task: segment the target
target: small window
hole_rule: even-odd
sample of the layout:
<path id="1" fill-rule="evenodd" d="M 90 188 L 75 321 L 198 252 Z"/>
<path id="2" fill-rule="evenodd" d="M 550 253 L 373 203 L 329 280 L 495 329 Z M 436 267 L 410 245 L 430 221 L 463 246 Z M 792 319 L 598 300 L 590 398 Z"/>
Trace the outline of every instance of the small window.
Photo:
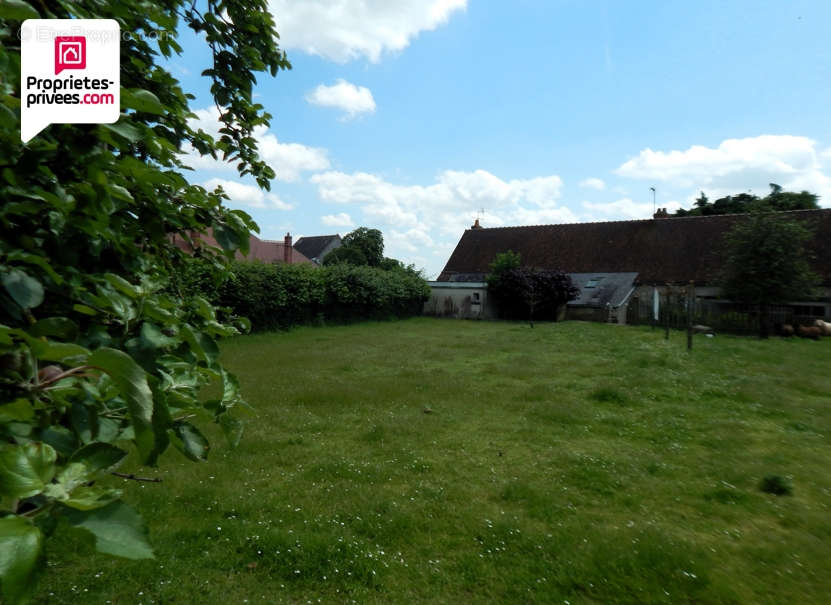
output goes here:
<path id="1" fill-rule="evenodd" d="M 472 295 L 472 301 L 475 305 L 476 304 L 480 303 L 480 293 L 478 292 L 474 292 Z"/>
<path id="2" fill-rule="evenodd" d="M 589 279 L 584 287 L 588 289 L 597 287 L 597 286 L 603 278 L 604 277 L 599 277 L 595 278 Z"/>

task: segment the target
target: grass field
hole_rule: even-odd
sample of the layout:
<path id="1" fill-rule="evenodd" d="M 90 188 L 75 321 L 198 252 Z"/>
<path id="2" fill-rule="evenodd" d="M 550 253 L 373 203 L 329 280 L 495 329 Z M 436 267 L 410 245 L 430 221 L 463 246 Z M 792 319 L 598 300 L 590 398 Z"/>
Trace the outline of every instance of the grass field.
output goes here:
<path id="1" fill-rule="evenodd" d="M 208 464 L 193 464 L 171 451 L 159 469 L 140 472 L 163 477 L 163 484 L 125 483 L 126 497 L 147 519 L 158 558 L 151 561 L 123 561 L 95 554 L 90 544 L 60 529 L 37 600 L 53 603 L 496 603 L 828 603 L 831 593 L 831 341 L 697 337 L 693 353 L 685 351 L 685 335 L 675 332 L 667 343 L 660 330 L 571 322 L 535 325 L 419 319 L 246 336 L 222 343 L 224 362 L 237 373 L 255 410 L 240 448 L 230 452 L 217 431 L 209 431 L 214 447 Z M 759 490 L 761 480 L 775 474 L 792 487 L 792 495 L 773 495 Z"/>

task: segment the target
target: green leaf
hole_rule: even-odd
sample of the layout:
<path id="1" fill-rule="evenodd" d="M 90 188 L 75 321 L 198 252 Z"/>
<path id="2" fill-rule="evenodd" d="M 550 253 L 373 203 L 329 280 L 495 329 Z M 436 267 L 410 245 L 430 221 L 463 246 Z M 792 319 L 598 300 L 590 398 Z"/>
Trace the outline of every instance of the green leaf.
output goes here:
<path id="1" fill-rule="evenodd" d="M 74 304 L 73 308 L 76 312 L 81 313 L 85 315 L 93 316 L 98 314 L 98 311 L 86 305 L 78 304 Z"/>
<path id="2" fill-rule="evenodd" d="M 140 334 L 142 345 L 147 348 L 153 349 L 157 349 L 178 344 L 178 340 L 174 338 L 166 336 L 156 325 L 149 322 L 144 322 L 141 329 Z"/>
<path id="3" fill-rule="evenodd" d="M 34 412 L 30 401 L 22 398 L 19 398 L 9 403 L 0 405 L 0 424 L 5 423 L 31 420 L 34 416 Z"/>
<path id="4" fill-rule="evenodd" d="M 115 467 L 127 457 L 127 452 L 111 444 L 98 442 L 94 442 L 79 449 L 70 457 L 70 462 L 76 462 L 84 464 L 93 473 L 110 469 Z"/>
<path id="5" fill-rule="evenodd" d="M 219 423 L 231 448 L 236 448 L 240 443 L 244 428 L 243 422 L 231 416 L 226 413 L 219 417 Z"/>
<path id="6" fill-rule="evenodd" d="M 5 601 L 9 603 L 26 603 L 30 598 L 36 583 L 36 578 L 40 570 L 43 553 L 43 534 L 38 528 L 23 518 L 16 516 L 11 516 L 0 519 L 0 583 Z"/>
<path id="7" fill-rule="evenodd" d="M 137 299 L 140 295 L 139 289 L 134 285 L 116 274 L 109 273 L 105 275 L 106 280 L 123 294 L 132 299 Z"/>
<path id="8" fill-rule="evenodd" d="M 79 358 L 79 361 L 86 358 L 90 355 L 90 351 L 82 346 L 72 343 L 66 343 L 48 342 L 42 347 L 38 347 L 35 352 L 38 360 L 60 362 L 72 358 Z"/>
<path id="9" fill-rule="evenodd" d="M 67 500 L 74 489 L 89 481 L 89 472 L 85 465 L 78 463 L 70 463 L 59 472 L 54 482 L 47 485 L 43 492 L 46 497 L 62 501 Z"/>
<path id="10" fill-rule="evenodd" d="M 239 234 L 231 228 L 225 225 L 215 224 L 213 228 L 214 237 L 225 252 L 233 252 L 241 247 L 241 239 Z"/>
<path id="11" fill-rule="evenodd" d="M 71 426 L 75 433 L 84 444 L 92 442 L 96 437 L 98 430 L 98 416 L 96 406 L 89 406 L 79 401 L 74 401 L 71 406 L 70 414 Z"/>
<path id="12" fill-rule="evenodd" d="M 104 507 L 117 500 L 121 497 L 123 491 L 113 488 L 109 488 L 97 486 L 80 486 L 73 490 L 71 496 L 61 502 L 65 505 L 81 511 L 88 511 Z"/>
<path id="13" fill-rule="evenodd" d="M 73 341 L 77 338 L 78 332 L 78 327 L 73 321 L 65 317 L 50 317 L 38 321 L 26 331 L 34 337 L 47 336 L 56 337 L 64 340 Z"/>
<path id="14" fill-rule="evenodd" d="M 8 261 L 21 262 L 35 265 L 42 269 L 55 283 L 60 285 L 64 282 L 63 278 L 54 270 L 45 257 L 26 252 L 22 250 L 13 250 L 7 254 Z"/>
<path id="15" fill-rule="evenodd" d="M 40 440 L 52 447 L 62 456 L 69 456 L 76 450 L 78 444 L 73 433 L 68 429 L 59 425 L 52 425 L 40 431 Z"/>
<path id="16" fill-rule="evenodd" d="M 102 508 L 86 511 L 77 510 L 69 508 L 63 509 L 68 522 L 75 527 L 88 531 L 95 537 L 96 547 L 99 552 L 130 559 L 142 559 L 153 558 L 153 552 L 147 539 L 148 531 L 142 519 L 131 507 L 120 501 L 116 501 Z"/>
<path id="17" fill-rule="evenodd" d="M 181 328 L 181 334 L 188 344 L 196 357 L 211 367 L 219 355 L 219 350 L 215 342 L 210 337 L 203 333 L 196 331 L 188 324 L 184 324 Z"/>
<path id="18" fill-rule="evenodd" d="M 140 89 L 121 89 L 121 101 L 122 107 L 127 107 L 142 112 L 157 115 L 164 115 L 167 111 L 156 95 L 149 91 Z"/>
<path id="19" fill-rule="evenodd" d="M 22 21 L 29 19 L 40 19 L 40 14 L 30 4 L 21 0 L 4 0 L 0 5 L 0 18 L 11 20 Z"/>
<path id="20" fill-rule="evenodd" d="M 43 287 L 39 281 L 21 270 L 17 269 L 13 269 L 2 277 L 2 282 L 6 290 L 15 302 L 24 309 L 31 309 L 37 307 L 43 302 L 44 296 L 44 291 Z"/>
<path id="21" fill-rule="evenodd" d="M 16 499 L 29 497 L 39 494 L 51 480 L 55 473 L 56 452 L 51 446 L 44 443 L 31 442 L 24 444 L 6 444 L 0 448 L 0 494 Z"/>
<path id="22" fill-rule="evenodd" d="M 236 403 L 239 398 L 239 393 L 240 387 L 239 382 L 236 376 L 222 368 L 221 371 L 221 375 L 223 383 L 223 390 L 222 403 L 227 405 Z"/>
<path id="23" fill-rule="evenodd" d="M 114 198 L 133 203 L 134 199 L 131 193 L 124 187 L 120 185 L 114 184 L 109 184 L 108 189 Z"/>
<path id="24" fill-rule="evenodd" d="M 102 127 L 116 134 L 132 143 L 137 142 L 141 137 L 140 131 L 134 126 L 130 124 L 123 118 L 114 124 L 101 124 Z"/>
<path id="25" fill-rule="evenodd" d="M 174 427 L 174 432 L 181 442 L 179 443 L 174 442 L 181 451 L 190 459 L 196 461 L 202 461 L 206 460 L 210 446 L 207 440 L 196 427 L 186 422 L 177 422 Z"/>
<path id="26" fill-rule="evenodd" d="M 88 359 L 88 363 L 105 371 L 127 402 L 135 434 L 135 440 L 143 463 L 155 463 L 154 449 L 155 441 L 152 426 L 153 400 L 145 371 L 127 354 L 119 350 L 107 348 L 101 348 L 94 352 Z"/>

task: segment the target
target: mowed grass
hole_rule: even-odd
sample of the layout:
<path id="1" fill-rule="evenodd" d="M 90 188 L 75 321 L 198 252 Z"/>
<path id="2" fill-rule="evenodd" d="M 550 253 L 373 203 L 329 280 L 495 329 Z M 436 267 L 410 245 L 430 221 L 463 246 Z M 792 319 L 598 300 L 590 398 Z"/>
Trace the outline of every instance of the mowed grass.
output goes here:
<path id="1" fill-rule="evenodd" d="M 163 477 L 161 485 L 124 482 L 126 497 L 147 519 L 158 558 L 151 561 L 123 561 L 96 554 L 89 541 L 60 528 L 37 599 L 54 603 L 394 603 L 827 603 L 831 594 L 831 377 L 831 342 L 696 336 L 694 352 L 688 353 L 681 332 L 664 341 L 662 330 L 574 322 L 536 325 L 420 319 L 239 337 L 222 343 L 224 362 L 238 374 L 255 412 L 239 449 L 230 451 L 217 430 L 207 429 L 214 445 L 208 464 L 189 463 L 174 451 L 164 457 L 160 470 L 142 469 L 143 474 Z M 792 495 L 775 496 L 758 489 L 767 475 L 778 475 L 792 485 Z"/>

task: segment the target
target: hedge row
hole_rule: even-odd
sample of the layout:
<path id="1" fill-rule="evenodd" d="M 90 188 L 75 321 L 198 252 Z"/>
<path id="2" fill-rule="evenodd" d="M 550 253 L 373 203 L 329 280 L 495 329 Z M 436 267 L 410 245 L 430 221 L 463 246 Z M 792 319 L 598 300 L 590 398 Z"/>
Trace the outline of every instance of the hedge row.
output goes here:
<path id="1" fill-rule="evenodd" d="M 225 309 L 225 313 L 246 317 L 251 321 L 253 330 L 284 329 L 298 325 L 327 322 L 343 323 L 368 319 L 384 319 L 406 317 L 421 314 L 424 302 L 430 297 L 430 289 L 425 280 L 414 270 L 405 268 L 386 270 L 378 268 L 343 264 L 319 268 L 306 265 L 290 265 L 241 262 L 235 263 L 232 277 L 223 283 L 218 283 L 209 264 L 202 262 L 192 263 L 182 281 L 182 287 L 196 290 L 216 306 Z"/>

